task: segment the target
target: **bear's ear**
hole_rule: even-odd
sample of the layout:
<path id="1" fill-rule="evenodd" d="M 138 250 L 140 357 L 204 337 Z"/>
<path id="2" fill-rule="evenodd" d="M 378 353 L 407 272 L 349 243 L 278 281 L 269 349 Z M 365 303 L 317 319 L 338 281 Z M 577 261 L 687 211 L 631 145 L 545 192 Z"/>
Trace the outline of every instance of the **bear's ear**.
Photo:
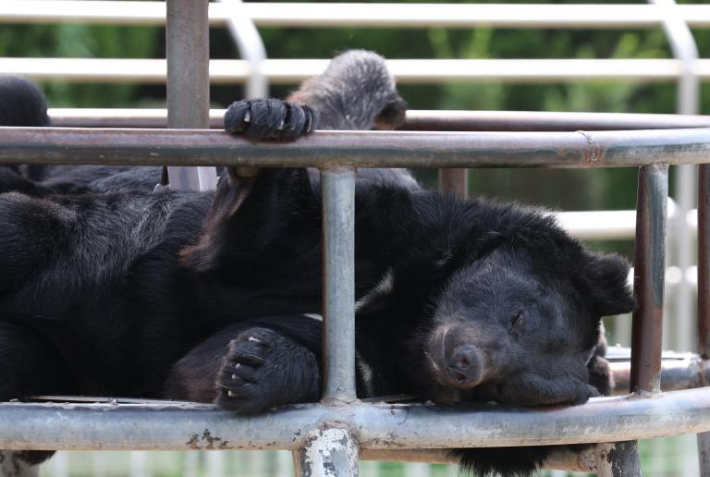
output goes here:
<path id="1" fill-rule="evenodd" d="M 587 298 L 600 316 L 608 316 L 632 312 L 635 307 L 634 297 L 628 284 L 628 277 L 631 266 L 627 260 L 617 255 L 603 255 L 591 253 L 585 253 L 582 275 L 581 294 Z"/>

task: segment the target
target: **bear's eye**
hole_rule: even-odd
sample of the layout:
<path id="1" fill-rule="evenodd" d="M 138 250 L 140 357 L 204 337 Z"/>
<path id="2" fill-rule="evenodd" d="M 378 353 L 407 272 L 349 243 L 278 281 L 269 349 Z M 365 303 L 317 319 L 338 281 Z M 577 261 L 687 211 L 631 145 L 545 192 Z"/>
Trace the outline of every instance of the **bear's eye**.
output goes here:
<path id="1" fill-rule="evenodd" d="M 512 317 L 511 324 L 511 329 L 515 327 L 518 323 L 520 323 L 522 318 L 523 318 L 524 313 L 521 311 Z"/>

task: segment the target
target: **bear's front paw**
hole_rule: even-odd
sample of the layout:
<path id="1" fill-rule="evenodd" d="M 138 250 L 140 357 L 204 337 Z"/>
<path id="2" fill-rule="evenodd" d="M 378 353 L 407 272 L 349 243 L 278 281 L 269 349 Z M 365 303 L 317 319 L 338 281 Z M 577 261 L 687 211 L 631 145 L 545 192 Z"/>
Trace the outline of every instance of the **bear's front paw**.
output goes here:
<path id="1" fill-rule="evenodd" d="M 257 99 L 255 100 L 243 100 L 233 103 L 227 110 L 224 117 L 225 130 L 231 134 L 239 134 L 254 140 L 272 139 L 281 140 L 292 140 L 310 133 L 316 128 L 316 112 L 310 107 L 275 99 Z"/>
<path id="2" fill-rule="evenodd" d="M 263 412 L 274 406 L 317 399 L 319 375 L 314 356 L 307 350 L 272 330 L 264 328 L 250 328 L 229 343 L 229 350 L 217 379 L 218 393 L 216 404 L 222 408 L 248 415 Z"/>

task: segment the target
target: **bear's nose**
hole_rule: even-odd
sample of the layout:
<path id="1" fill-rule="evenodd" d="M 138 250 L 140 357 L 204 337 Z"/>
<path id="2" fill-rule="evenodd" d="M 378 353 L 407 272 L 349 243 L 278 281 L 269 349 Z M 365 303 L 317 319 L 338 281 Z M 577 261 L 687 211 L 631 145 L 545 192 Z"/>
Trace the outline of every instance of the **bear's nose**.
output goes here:
<path id="1" fill-rule="evenodd" d="M 479 352 L 475 346 L 468 344 L 456 347 L 451 354 L 448 363 L 447 370 L 451 384 L 455 387 L 462 389 L 467 389 L 475 386 L 480 383 L 483 373 L 483 361 Z"/>

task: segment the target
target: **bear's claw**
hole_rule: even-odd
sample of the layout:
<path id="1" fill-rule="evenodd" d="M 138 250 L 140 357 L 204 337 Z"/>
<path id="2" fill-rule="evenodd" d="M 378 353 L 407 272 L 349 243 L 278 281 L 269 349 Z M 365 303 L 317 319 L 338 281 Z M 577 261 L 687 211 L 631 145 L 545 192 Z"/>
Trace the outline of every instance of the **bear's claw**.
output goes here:
<path id="1" fill-rule="evenodd" d="M 239 134 L 254 140 L 270 139 L 275 140 L 292 140 L 310 133 L 315 129 L 316 113 L 312 108 L 276 99 L 256 99 L 254 100 L 243 100 L 233 103 L 227 110 L 224 117 L 225 130 L 231 134 Z"/>

